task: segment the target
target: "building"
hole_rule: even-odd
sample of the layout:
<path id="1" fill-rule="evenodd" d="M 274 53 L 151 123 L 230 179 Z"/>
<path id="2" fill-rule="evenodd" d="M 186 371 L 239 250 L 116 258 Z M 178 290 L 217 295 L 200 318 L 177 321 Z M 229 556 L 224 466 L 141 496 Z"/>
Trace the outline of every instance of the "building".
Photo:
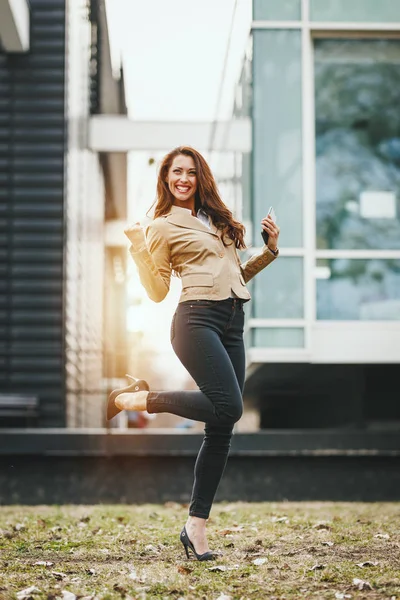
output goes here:
<path id="1" fill-rule="evenodd" d="M 113 78 L 104 0 L 34 0 L 17 2 L 1 2 L 0 19 L 0 385 L 1 396 L 36 399 L 38 416 L 34 424 L 39 427 L 98 427 L 104 424 L 103 410 L 108 378 L 118 377 L 125 372 L 125 293 L 124 289 L 125 249 L 108 243 L 108 221 L 126 218 L 126 153 L 95 152 L 87 148 L 88 119 L 95 114 L 126 114 L 123 77 Z M 11 419 L 2 420 L 3 425 L 22 424 Z"/>
<path id="2" fill-rule="evenodd" d="M 125 152 L 138 149 L 164 150 L 181 143 L 191 143 L 200 149 L 227 150 L 234 154 L 235 179 L 221 183 L 233 193 L 233 204 L 247 224 L 253 251 L 260 245 L 259 221 L 273 204 L 282 229 L 280 258 L 252 282 L 253 301 L 247 308 L 248 365 L 244 399 L 260 409 L 262 431 L 234 435 L 232 451 L 217 499 L 228 501 L 304 500 L 399 501 L 399 408 L 396 376 L 400 360 L 398 176 L 399 162 L 399 3 L 389 0 L 263 0 L 255 0 L 251 45 L 237 91 L 234 123 L 147 123 L 129 120 L 124 114 L 123 81 L 112 79 L 103 1 L 85 1 L 33 0 L 20 20 L 0 13 L 0 165 L 0 394 L 35 395 L 39 400 L 39 424 L 47 429 L 0 429 L 0 504 L 37 504 L 188 501 L 193 468 L 202 439 L 201 433 L 117 431 L 85 428 L 100 424 L 108 379 L 124 375 L 125 345 L 124 263 L 127 246 L 120 247 L 120 220 L 125 220 Z M 30 36 L 23 26 L 29 16 Z M 10 0 L 0 6 L 17 6 Z"/>
<path id="3" fill-rule="evenodd" d="M 252 117 L 252 152 L 242 159 L 243 215 L 250 230 L 253 249 L 261 245 L 259 222 L 273 204 L 281 227 L 281 258 L 253 281 L 252 288 L 253 301 L 248 320 L 248 374 L 245 393 L 260 407 L 261 428 L 332 427 L 352 426 L 382 429 L 400 426 L 400 406 L 397 382 L 400 355 L 400 3 L 391 1 L 345 0 L 254 0 L 251 40 L 236 95 L 235 117 Z"/>

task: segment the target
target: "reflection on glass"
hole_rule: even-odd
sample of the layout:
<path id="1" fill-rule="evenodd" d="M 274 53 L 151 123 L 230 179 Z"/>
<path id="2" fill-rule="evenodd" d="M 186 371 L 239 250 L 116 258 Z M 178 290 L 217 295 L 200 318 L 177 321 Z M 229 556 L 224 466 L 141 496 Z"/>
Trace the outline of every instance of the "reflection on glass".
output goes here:
<path id="1" fill-rule="evenodd" d="M 317 260 L 317 267 L 324 267 L 325 275 L 323 279 L 317 279 L 317 318 L 321 320 L 400 320 L 400 260 L 365 259 L 337 259 L 335 260 Z"/>
<path id="2" fill-rule="evenodd" d="M 302 247 L 302 123 L 301 80 L 301 33 L 296 30 L 255 30 L 253 36 L 253 196 L 254 200 L 253 217 L 255 228 L 253 235 L 253 244 L 259 246 L 261 241 L 260 228 L 256 226 L 267 213 L 269 206 L 273 205 L 281 228 L 280 245 L 287 247 Z"/>
<path id="3" fill-rule="evenodd" d="M 253 347 L 259 347 L 288 348 L 300 348 L 304 347 L 304 330 L 301 328 L 257 328 L 253 330 Z"/>
<path id="4" fill-rule="evenodd" d="M 301 20 L 301 0 L 253 0 L 253 20 Z"/>
<path id="5" fill-rule="evenodd" d="M 397 0 L 310 0 L 310 18 L 314 21 L 337 21 L 352 22 L 356 21 L 365 22 L 389 22 L 400 21 L 400 2 Z"/>
<path id="6" fill-rule="evenodd" d="M 259 318 L 303 318 L 303 262 L 302 258 L 298 258 L 280 257 L 277 261 L 259 273 L 253 280 L 252 295 L 254 300 L 253 305 L 254 317 Z"/>
<path id="7" fill-rule="evenodd" d="M 317 247 L 333 249 L 400 249 L 400 40 L 363 40 L 323 39 L 315 41 L 315 102 L 316 124 L 316 187 Z"/>
<path id="8" fill-rule="evenodd" d="M 238 118 L 251 117 L 252 93 L 252 79 L 251 56 L 252 49 L 249 45 L 243 64 L 240 77 L 236 89 L 233 112 L 234 118 Z M 251 244 L 250 224 L 252 212 L 251 207 L 251 173 L 252 157 L 251 152 L 247 153 L 238 153 L 236 156 L 237 161 L 241 163 L 240 166 L 241 172 L 238 180 L 241 186 L 241 219 L 246 227 L 246 243 Z M 240 213 L 235 216 L 239 217 Z"/>

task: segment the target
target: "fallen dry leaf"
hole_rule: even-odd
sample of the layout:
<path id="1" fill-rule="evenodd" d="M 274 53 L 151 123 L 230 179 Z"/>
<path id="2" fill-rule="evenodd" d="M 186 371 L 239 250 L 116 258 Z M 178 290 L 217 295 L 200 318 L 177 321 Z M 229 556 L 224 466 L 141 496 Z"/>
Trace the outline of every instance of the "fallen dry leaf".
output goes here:
<path id="1" fill-rule="evenodd" d="M 90 521 L 90 516 L 85 516 L 81 518 L 80 521 L 80 522 L 87 523 Z"/>
<path id="2" fill-rule="evenodd" d="M 226 536 L 226 535 L 234 533 L 242 532 L 244 528 L 243 526 L 234 526 L 232 527 L 223 529 L 217 532 L 220 535 Z"/>
<path id="3" fill-rule="evenodd" d="M 137 574 L 135 570 L 133 570 L 129 573 L 128 577 L 133 580 L 136 580 L 138 578 Z"/>
<path id="4" fill-rule="evenodd" d="M 102 533 L 102 529 L 99 527 L 95 527 L 97 528 L 92 529 L 92 534 L 95 535 L 101 533 Z"/>
<path id="5" fill-rule="evenodd" d="M 47 566 L 45 567 L 53 566 L 54 564 L 53 562 L 49 561 L 39 561 L 34 563 L 34 566 L 38 565 L 39 566 Z"/>
<path id="6" fill-rule="evenodd" d="M 65 600 L 76 600 L 77 596 L 71 592 L 67 590 L 63 590 L 62 593 L 62 599 Z"/>
<path id="7" fill-rule="evenodd" d="M 177 509 L 182 509 L 183 507 L 182 505 L 176 502 L 170 501 L 168 501 L 164 503 L 164 507 L 166 508 Z"/>
<path id="8" fill-rule="evenodd" d="M 315 564 L 314 566 L 309 569 L 309 571 L 321 570 L 325 568 L 326 568 L 327 565 L 325 564 Z"/>
<path id="9" fill-rule="evenodd" d="M 357 578 L 354 578 L 352 584 L 357 587 L 360 591 L 365 590 L 372 590 L 372 587 L 370 583 Z"/>
<path id="10" fill-rule="evenodd" d="M 375 538 L 382 539 L 390 539 L 390 538 L 389 534 L 377 533 L 379 534 L 374 535 Z"/>
<path id="11" fill-rule="evenodd" d="M 314 529 L 319 530 L 330 530 L 333 528 L 328 523 L 324 522 L 319 522 L 313 526 Z"/>
<path id="12" fill-rule="evenodd" d="M 284 516 L 282 517 L 272 517 L 271 520 L 273 522 L 278 522 L 276 523 L 283 522 L 287 522 L 289 521 L 288 517 Z"/>
<path id="13" fill-rule="evenodd" d="M 16 597 L 17 595 L 18 600 L 27 600 L 32 597 L 33 593 L 34 594 L 40 593 L 40 591 L 37 587 L 33 586 L 26 588 L 18 592 L 17 591 Z"/>
<path id="14" fill-rule="evenodd" d="M 267 558 L 258 558 L 254 560 L 253 559 L 252 564 L 259 566 L 265 564 L 267 562 Z"/>
<path id="15" fill-rule="evenodd" d="M 15 534 L 11 531 L 7 530 L 2 530 L 0 533 L 1 535 L 7 539 L 11 539 L 13 538 Z"/>
<path id="16" fill-rule="evenodd" d="M 227 570 L 227 567 L 223 565 L 215 565 L 217 566 L 210 567 L 207 569 L 213 572 L 213 571 L 217 571 L 222 572 Z"/>
<path id="17" fill-rule="evenodd" d="M 342 592 L 339 592 L 335 593 L 335 598 L 338 600 L 349 599 L 353 597 L 349 594 L 341 593 Z"/>
<path id="18" fill-rule="evenodd" d="M 373 567 L 378 565 L 378 562 L 368 561 L 367 561 L 360 563 L 355 563 L 360 567 Z"/>
<path id="19" fill-rule="evenodd" d="M 113 589 L 118 592 L 122 595 L 126 595 L 127 591 L 125 587 L 118 583 L 116 583 L 113 585 Z"/>
<path id="20" fill-rule="evenodd" d="M 180 574 L 186 575 L 191 573 L 192 571 L 193 570 L 185 566 L 179 566 L 178 565 L 177 570 Z"/>
<path id="21" fill-rule="evenodd" d="M 229 596 L 222 592 L 218 598 L 215 600 L 231 600 L 231 596 Z"/>
<path id="22" fill-rule="evenodd" d="M 63 579 L 68 576 L 64 573 L 55 571 L 51 571 L 52 575 L 58 580 L 61 580 Z"/>
<path id="23" fill-rule="evenodd" d="M 330 541 L 322 541 L 321 544 L 324 545 L 328 546 L 330 547 L 334 545 L 334 543 Z"/>

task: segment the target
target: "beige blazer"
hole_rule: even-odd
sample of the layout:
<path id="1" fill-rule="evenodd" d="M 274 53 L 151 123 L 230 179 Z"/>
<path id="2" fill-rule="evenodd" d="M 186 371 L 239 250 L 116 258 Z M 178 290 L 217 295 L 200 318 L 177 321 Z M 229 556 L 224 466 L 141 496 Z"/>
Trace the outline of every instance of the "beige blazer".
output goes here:
<path id="1" fill-rule="evenodd" d="M 249 280 L 273 261 L 276 257 L 265 245 L 262 252 L 249 258 L 245 263 L 241 264 L 237 251 L 233 242 L 226 246 L 222 242 L 219 230 L 212 224 L 210 229 L 186 209 L 172 205 L 169 213 L 152 221 L 147 227 L 145 232 L 141 227 L 135 231 L 130 252 L 137 266 L 141 282 L 145 288 L 149 297 L 156 302 L 163 301 L 169 290 L 172 270 L 182 279 L 182 291 L 179 302 L 197 299 L 221 300 L 232 296 L 232 290 L 240 299 L 249 300 L 251 296 L 245 285 Z"/>

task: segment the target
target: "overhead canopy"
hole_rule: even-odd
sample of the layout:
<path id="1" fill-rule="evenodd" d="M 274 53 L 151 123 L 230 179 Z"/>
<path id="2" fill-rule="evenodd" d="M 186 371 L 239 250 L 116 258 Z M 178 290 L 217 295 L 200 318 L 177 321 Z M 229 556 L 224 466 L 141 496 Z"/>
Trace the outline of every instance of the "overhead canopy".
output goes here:
<path id="1" fill-rule="evenodd" d="M 96 115 L 91 118 L 89 126 L 89 136 L 88 145 L 93 151 L 116 152 L 125 152 L 133 150 L 168 150 L 173 147 L 184 145 L 189 145 L 203 151 L 209 149 L 212 140 L 212 150 L 219 151 L 251 152 L 251 120 L 246 118 L 223 122 L 166 122 L 158 121 L 151 122 L 131 120 L 127 116 L 107 115 Z"/>

